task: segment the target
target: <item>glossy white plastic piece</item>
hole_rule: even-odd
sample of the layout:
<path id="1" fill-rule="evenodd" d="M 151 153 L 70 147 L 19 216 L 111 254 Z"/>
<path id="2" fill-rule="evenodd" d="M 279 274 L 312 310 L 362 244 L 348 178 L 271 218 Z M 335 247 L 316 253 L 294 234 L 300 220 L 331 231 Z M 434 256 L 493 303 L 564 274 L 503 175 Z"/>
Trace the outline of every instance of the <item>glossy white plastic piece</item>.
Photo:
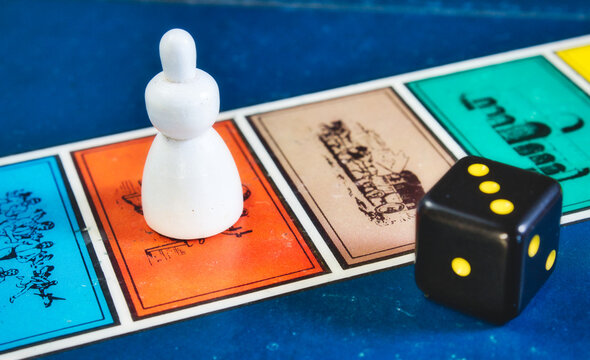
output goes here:
<path id="1" fill-rule="evenodd" d="M 242 186 L 234 160 L 227 147 L 219 135 L 212 127 L 219 113 L 219 91 L 215 80 L 207 73 L 196 68 L 196 49 L 194 41 L 189 33 L 180 29 L 174 29 L 167 32 L 160 41 L 160 54 L 163 70 L 148 83 L 145 93 L 146 108 L 151 122 L 159 132 L 153 142 L 146 160 L 142 182 L 142 206 L 145 219 L 149 227 L 165 236 L 178 239 L 195 239 L 213 236 L 231 227 L 240 217 L 243 210 Z"/>

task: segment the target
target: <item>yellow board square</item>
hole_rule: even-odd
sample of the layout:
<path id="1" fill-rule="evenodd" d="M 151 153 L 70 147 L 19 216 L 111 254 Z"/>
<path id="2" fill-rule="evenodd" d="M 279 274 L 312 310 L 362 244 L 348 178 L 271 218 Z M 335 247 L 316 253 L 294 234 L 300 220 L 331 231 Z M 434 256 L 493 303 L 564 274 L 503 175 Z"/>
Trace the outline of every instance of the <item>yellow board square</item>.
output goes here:
<path id="1" fill-rule="evenodd" d="M 580 47 L 559 51 L 557 53 L 565 62 L 577 72 L 588 81 L 590 82 L 590 45 Z"/>

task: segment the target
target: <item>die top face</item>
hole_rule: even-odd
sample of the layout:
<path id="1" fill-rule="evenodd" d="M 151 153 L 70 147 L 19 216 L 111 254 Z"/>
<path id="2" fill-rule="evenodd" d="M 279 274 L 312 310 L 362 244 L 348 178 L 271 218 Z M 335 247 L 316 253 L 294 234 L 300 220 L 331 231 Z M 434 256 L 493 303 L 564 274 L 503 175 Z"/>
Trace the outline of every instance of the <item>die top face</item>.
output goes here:
<path id="1" fill-rule="evenodd" d="M 452 212 L 465 221 L 472 221 L 490 227 L 504 230 L 510 235 L 526 234 L 532 224 L 542 217 L 557 201 L 561 201 L 561 189 L 557 181 L 545 176 L 479 157 L 469 156 L 458 161 L 429 192 L 425 197 L 423 202 L 424 206 L 436 211 Z"/>

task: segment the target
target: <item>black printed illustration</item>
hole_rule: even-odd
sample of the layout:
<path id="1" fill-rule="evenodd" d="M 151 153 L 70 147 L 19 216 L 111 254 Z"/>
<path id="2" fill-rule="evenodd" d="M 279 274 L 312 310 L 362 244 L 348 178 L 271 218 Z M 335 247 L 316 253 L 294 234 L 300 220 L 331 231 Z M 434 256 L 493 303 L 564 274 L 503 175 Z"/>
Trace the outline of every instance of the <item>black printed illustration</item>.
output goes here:
<path id="1" fill-rule="evenodd" d="M 16 302 L 22 296 L 29 293 L 39 296 L 45 308 L 52 306 L 54 300 L 66 300 L 51 293 L 51 288 L 57 284 L 57 280 L 51 278 L 55 267 L 50 263 L 54 255 L 50 252 L 55 243 L 43 240 L 44 234 L 54 228 L 54 223 L 45 219 L 46 213 L 41 206 L 41 198 L 34 197 L 32 193 L 24 190 L 14 190 L 6 193 L 0 200 L 0 288 L 4 294 L 10 294 L 7 300 L 11 303 Z"/>
<path id="2" fill-rule="evenodd" d="M 186 250 L 196 244 L 201 245 L 205 243 L 206 239 L 186 240 L 181 240 L 166 238 L 169 242 L 165 244 L 153 247 L 146 248 L 145 253 L 149 263 L 153 265 L 161 262 L 170 260 L 176 256 L 181 256 L 186 254 Z M 121 183 L 120 187 L 122 194 L 121 199 L 125 205 L 129 207 L 138 214 L 143 216 L 143 212 L 141 204 L 141 181 L 134 181 L 127 180 Z M 244 229 L 243 227 L 235 225 L 221 233 L 239 238 L 253 232 L 253 229 Z M 249 216 L 247 201 L 251 195 L 251 191 L 246 185 L 242 185 L 244 206 L 241 217 Z M 147 227 L 146 232 L 151 234 L 155 233 Z"/>
<path id="3" fill-rule="evenodd" d="M 420 181 L 414 173 L 406 169 L 409 158 L 401 151 L 396 153 L 386 146 L 378 134 L 365 128 L 357 122 L 351 130 L 341 119 L 321 126 L 319 138 L 329 152 L 331 156 L 326 158 L 329 164 L 341 168 L 346 177 L 339 175 L 341 181 L 347 184 L 354 183 L 354 189 L 348 186 L 349 194 L 356 202 L 358 209 L 379 225 L 386 225 L 394 223 L 400 217 L 393 215 L 404 213 L 415 208 L 420 198 L 425 194 Z"/>
<path id="4" fill-rule="evenodd" d="M 186 254 L 186 249 L 193 246 L 193 241 L 183 240 L 175 240 L 169 239 L 172 241 L 166 244 L 145 249 L 145 253 L 149 261 L 150 265 L 164 261 L 170 260 L 175 256 L 181 256 Z M 205 241 L 197 241 L 202 245 Z"/>
<path id="5" fill-rule="evenodd" d="M 460 97 L 461 104 L 469 111 L 479 111 L 485 113 L 486 121 L 497 134 L 521 156 L 526 157 L 533 162 L 534 167 L 527 169 L 550 176 L 561 182 L 590 175 L 590 168 L 586 167 L 580 168 L 569 164 L 566 158 L 558 153 L 557 147 L 553 146 L 551 140 L 551 135 L 567 134 L 575 132 L 583 128 L 586 124 L 582 118 L 574 114 L 560 114 L 553 117 L 552 122 L 561 124 L 557 129 L 540 121 L 518 121 L 515 116 L 510 115 L 503 106 L 501 106 L 496 98 L 489 96 L 471 96 L 463 93 Z"/>

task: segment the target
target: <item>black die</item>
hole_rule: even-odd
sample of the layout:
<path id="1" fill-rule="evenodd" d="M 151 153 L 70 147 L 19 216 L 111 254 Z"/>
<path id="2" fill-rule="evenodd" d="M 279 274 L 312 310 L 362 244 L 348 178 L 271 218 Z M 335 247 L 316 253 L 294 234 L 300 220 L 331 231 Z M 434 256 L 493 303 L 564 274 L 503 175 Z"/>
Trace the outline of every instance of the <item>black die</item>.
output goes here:
<path id="1" fill-rule="evenodd" d="M 482 158 L 470 156 L 458 161 L 424 197 L 418 205 L 415 275 L 417 285 L 427 296 L 436 301 L 495 323 L 502 324 L 518 315 L 552 273 L 558 249 L 562 200 L 561 187 L 556 181 L 546 176 Z"/>

